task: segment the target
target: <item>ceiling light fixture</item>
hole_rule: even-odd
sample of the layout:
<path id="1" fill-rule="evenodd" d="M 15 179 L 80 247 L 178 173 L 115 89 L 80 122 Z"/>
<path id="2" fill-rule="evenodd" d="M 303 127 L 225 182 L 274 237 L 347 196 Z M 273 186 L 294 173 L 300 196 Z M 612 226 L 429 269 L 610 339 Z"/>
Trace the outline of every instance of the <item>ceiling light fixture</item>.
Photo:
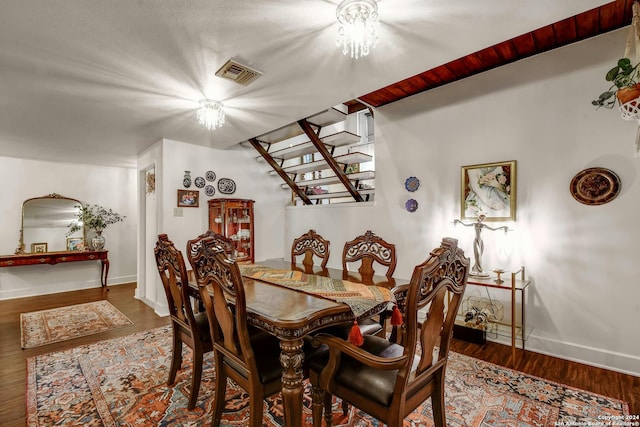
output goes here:
<path id="1" fill-rule="evenodd" d="M 375 47 L 379 39 L 377 34 L 378 14 L 378 8 L 375 0 L 344 0 L 338 6 L 336 14 L 340 26 L 338 31 L 337 46 L 341 47 L 344 55 L 350 52 L 352 58 L 356 59 L 368 55 L 371 48 Z"/>
<path id="2" fill-rule="evenodd" d="M 223 105 L 221 102 L 209 99 L 200 100 L 200 107 L 197 112 L 197 117 L 200 123 L 210 130 L 214 130 L 219 127 L 223 126 L 225 122 L 225 114 L 223 109 Z"/>

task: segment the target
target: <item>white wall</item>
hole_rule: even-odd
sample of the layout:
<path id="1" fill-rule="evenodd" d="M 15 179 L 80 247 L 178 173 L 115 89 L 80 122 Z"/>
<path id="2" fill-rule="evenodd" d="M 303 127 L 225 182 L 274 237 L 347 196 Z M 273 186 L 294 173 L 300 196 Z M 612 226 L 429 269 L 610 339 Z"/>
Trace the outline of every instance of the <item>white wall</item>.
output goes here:
<path id="1" fill-rule="evenodd" d="M 106 238 L 106 248 L 109 252 L 110 267 L 108 278 L 109 285 L 132 282 L 136 280 L 136 241 L 135 232 L 137 224 L 136 175 L 133 169 L 37 161 L 5 157 L 0 157 L 0 180 L 3 184 L 3 193 L 0 203 L 0 216 L 2 223 L 0 230 L 0 254 L 13 254 L 18 245 L 22 203 L 28 198 L 44 196 L 53 193 L 77 199 L 84 203 L 99 204 L 127 217 L 125 221 L 109 226 L 102 235 Z M 0 299 L 6 299 L 61 292 L 100 286 L 100 263 L 91 261 L 52 265 L 42 265 L 0 268 Z"/>
<path id="2" fill-rule="evenodd" d="M 139 261 L 153 259 L 153 249 L 157 240 L 157 234 L 166 233 L 171 241 L 182 251 L 188 264 L 185 251 L 186 242 L 205 232 L 208 228 L 208 200 L 214 198 L 238 198 L 254 200 L 255 254 L 257 260 L 277 257 L 281 257 L 284 249 L 284 207 L 290 196 L 290 192 L 280 189 L 280 179 L 268 175 L 269 166 L 255 161 L 257 154 L 253 148 L 237 147 L 225 150 L 220 150 L 164 139 L 139 156 L 138 161 L 140 171 L 152 164 L 156 164 L 156 194 L 158 206 L 157 230 L 153 233 L 145 226 L 142 213 L 140 228 L 148 230 L 146 236 L 139 240 L 146 243 L 140 248 Z M 216 194 L 210 198 L 204 194 L 204 189 L 200 189 L 200 202 L 198 208 L 180 208 L 182 216 L 176 215 L 178 189 L 185 189 L 182 184 L 185 170 L 191 171 L 192 182 L 198 176 L 204 177 L 206 171 L 214 171 L 217 177 L 215 182 Z M 167 314 L 167 303 L 157 271 L 155 275 L 140 274 L 137 296 L 163 315 Z M 224 177 L 233 179 L 236 184 L 236 192 L 231 195 L 218 194 L 217 181 Z M 139 262 L 138 272 L 147 271 L 145 266 Z M 198 190 L 193 183 L 190 190 Z"/>
<path id="3" fill-rule="evenodd" d="M 533 284 L 527 296 L 527 322 L 534 328 L 527 345 L 533 350 L 640 375 L 640 341 L 637 330 L 640 307 L 638 244 L 640 233 L 636 218 L 640 189 L 638 178 L 640 161 L 633 156 L 636 123 L 623 121 L 617 112 L 595 109 L 589 102 L 608 87 L 603 76 L 624 52 L 625 29 L 493 70 L 383 107 L 375 110 L 376 168 L 376 204 L 353 208 L 296 207 L 287 209 L 286 242 L 312 227 L 332 242 L 331 266 L 338 267 L 343 243 L 369 229 L 398 246 L 399 261 L 395 276 L 409 278 L 412 270 L 445 235 L 457 237 L 468 256 L 472 257 L 473 230 L 452 226 L 452 220 L 460 217 L 460 169 L 462 165 L 517 160 L 517 222 L 507 224 L 514 230 L 508 237 L 514 248 L 507 258 L 496 255 L 496 234 L 485 230 L 485 268 L 514 270 L 525 264 Z M 573 175 L 594 165 L 611 169 L 621 177 L 622 191 L 614 201 L 601 206 L 585 206 L 573 200 L 568 188 Z M 408 176 L 417 176 L 422 184 L 416 193 L 408 193 L 402 185 Z M 415 214 L 404 211 L 404 202 L 412 196 L 420 203 Z"/>

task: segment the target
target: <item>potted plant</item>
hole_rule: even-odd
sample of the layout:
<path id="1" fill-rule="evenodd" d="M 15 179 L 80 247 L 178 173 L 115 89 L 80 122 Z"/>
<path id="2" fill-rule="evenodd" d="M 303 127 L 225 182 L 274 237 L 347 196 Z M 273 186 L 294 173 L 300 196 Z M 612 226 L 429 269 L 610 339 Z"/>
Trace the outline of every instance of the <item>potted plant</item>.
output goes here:
<path id="1" fill-rule="evenodd" d="M 78 210 L 77 215 L 78 219 L 69 224 L 69 230 L 66 235 L 69 236 L 77 231 L 81 230 L 83 226 L 88 229 L 95 230 L 96 236 L 91 240 L 93 250 L 100 250 L 104 248 L 105 240 L 102 233 L 107 226 L 119 222 L 123 221 L 126 217 L 119 214 L 110 209 L 107 209 L 99 205 L 77 205 Z"/>
<path id="2" fill-rule="evenodd" d="M 592 101 L 592 105 L 599 107 L 603 107 L 611 109 L 616 105 L 616 98 L 621 105 L 640 97 L 640 83 L 638 64 L 633 65 L 629 58 L 623 58 L 618 60 L 617 65 L 607 72 L 605 76 L 606 81 L 612 82 L 611 88 L 601 94 L 598 98 Z"/>

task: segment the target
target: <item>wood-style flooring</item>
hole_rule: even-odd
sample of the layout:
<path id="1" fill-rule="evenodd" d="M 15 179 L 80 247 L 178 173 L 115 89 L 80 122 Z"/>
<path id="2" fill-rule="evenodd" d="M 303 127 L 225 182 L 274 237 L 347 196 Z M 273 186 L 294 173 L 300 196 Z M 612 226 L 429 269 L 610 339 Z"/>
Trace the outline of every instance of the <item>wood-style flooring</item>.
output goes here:
<path id="1" fill-rule="evenodd" d="M 27 298 L 0 301 L 0 427 L 24 426 L 26 422 L 25 394 L 26 376 L 26 359 L 35 355 L 58 351 L 84 344 L 150 329 L 169 324 L 169 317 L 158 317 L 151 308 L 134 298 L 136 283 L 110 286 L 108 293 L 99 288 Z M 511 351 L 510 347 L 494 343 L 478 345 L 460 341 L 454 339 L 452 350 L 515 369 L 550 380 L 627 401 L 630 406 L 630 414 L 640 414 L 640 378 L 576 363 L 527 351 L 523 355 L 520 350 L 515 365 L 510 362 Z M 99 300 L 106 298 L 135 324 L 134 325 L 68 341 L 24 350 L 20 349 L 20 334 L 19 317 L 20 313 L 41 310 Z"/>

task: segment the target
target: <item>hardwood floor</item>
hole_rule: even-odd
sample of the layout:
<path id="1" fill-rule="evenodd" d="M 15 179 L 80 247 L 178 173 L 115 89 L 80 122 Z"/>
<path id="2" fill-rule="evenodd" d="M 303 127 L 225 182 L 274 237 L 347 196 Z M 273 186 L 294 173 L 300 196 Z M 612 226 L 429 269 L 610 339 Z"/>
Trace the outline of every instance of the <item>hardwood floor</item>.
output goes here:
<path id="1" fill-rule="evenodd" d="M 77 346 L 159 327 L 170 323 L 169 317 L 159 317 L 149 306 L 134 298 L 136 283 L 109 286 L 109 291 L 105 292 L 100 288 L 25 298 L 0 301 L 0 427 L 26 426 L 25 392 L 26 388 L 26 359 L 41 354 L 63 350 Z M 106 299 L 131 320 L 133 325 L 89 336 L 54 344 L 22 350 L 20 346 L 20 328 L 19 321 L 20 313 L 42 310 L 94 301 L 102 300 Z"/>
<path id="2" fill-rule="evenodd" d="M 120 336 L 169 324 L 169 317 L 159 318 L 151 308 L 134 298 L 135 283 L 111 286 L 109 292 L 103 292 L 100 288 L 19 299 L 0 301 L 0 427 L 24 426 L 26 418 L 25 397 L 26 373 L 26 359 L 36 355 L 62 350 L 80 345 Z M 494 343 L 479 345 L 453 339 L 452 347 L 453 351 L 519 370 L 546 379 L 627 401 L 630 407 L 630 414 L 640 414 L 640 377 L 626 375 L 531 352 L 518 352 L 518 359 L 513 366 L 510 362 L 511 351 L 510 347 Z M 55 344 L 23 350 L 20 347 L 20 334 L 19 317 L 20 313 L 40 310 L 99 300 L 106 298 L 132 321 L 135 325 Z"/>

